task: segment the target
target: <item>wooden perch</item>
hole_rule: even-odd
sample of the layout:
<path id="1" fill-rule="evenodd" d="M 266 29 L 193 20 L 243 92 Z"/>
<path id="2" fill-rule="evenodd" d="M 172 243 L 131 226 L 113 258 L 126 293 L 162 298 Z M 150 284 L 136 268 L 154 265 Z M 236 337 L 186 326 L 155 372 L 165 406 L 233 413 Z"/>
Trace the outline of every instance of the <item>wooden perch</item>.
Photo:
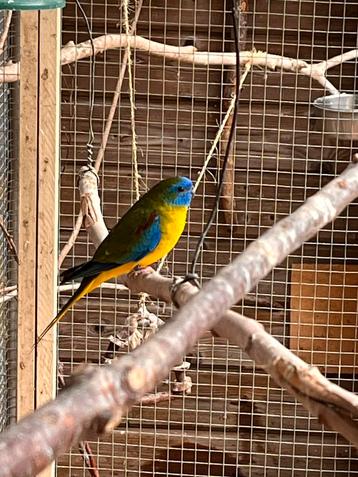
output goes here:
<path id="1" fill-rule="evenodd" d="M 222 313 L 239 301 L 274 267 L 343 210 L 348 204 L 358 196 L 358 164 L 354 164 L 313 196 L 292 214 L 278 223 L 250 246 L 228 266 L 224 268 L 198 292 L 187 283 L 177 287 L 174 300 L 186 302 L 173 319 L 164 325 L 159 332 L 131 353 L 103 367 L 87 367 L 73 378 L 73 384 L 60 393 L 58 397 L 4 432 L 0 438 L 0 469 L 3 477 L 21 477 L 35 475 L 43 469 L 55 458 L 66 451 L 77 442 L 111 430 L 119 423 L 124 413 L 165 377 L 187 351 L 191 349 L 206 330 L 211 329 L 237 343 L 305 406 L 330 428 L 337 430 L 358 448 L 358 427 L 353 419 L 358 417 L 358 396 L 330 383 L 316 369 L 309 366 L 267 334 L 258 323 L 233 312 Z M 163 298 L 163 288 L 155 282 L 156 289 L 151 290 L 153 294 Z M 165 292 L 169 301 L 170 295 L 166 281 Z M 185 300 L 180 297 L 185 292 Z"/>
<path id="2" fill-rule="evenodd" d="M 125 34 L 107 34 L 93 39 L 95 55 L 112 49 L 127 48 L 128 45 L 136 50 L 146 52 L 151 55 L 162 57 L 183 63 L 205 66 L 224 65 L 234 65 L 236 61 L 235 53 L 208 52 L 199 51 L 191 45 L 179 47 L 153 41 L 137 35 L 129 36 Z M 244 67 L 248 62 L 253 66 L 274 70 L 279 69 L 301 74 L 312 78 L 317 81 L 332 94 L 340 92 L 325 78 L 325 73 L 329 68 L 358 57 L 358 48 L 316 64 L 309 64 L 305 61 L 259 51 L 240 51 L 240 62 Z M 65 65 L 92 56 L 92 43 L 88 40 L 77 45 L 71 41 L 61 49 L 61 64 Z M 20 64 L 9 62 L 0 68 L 0 82 L 13 82 L 20 79 Z"/>

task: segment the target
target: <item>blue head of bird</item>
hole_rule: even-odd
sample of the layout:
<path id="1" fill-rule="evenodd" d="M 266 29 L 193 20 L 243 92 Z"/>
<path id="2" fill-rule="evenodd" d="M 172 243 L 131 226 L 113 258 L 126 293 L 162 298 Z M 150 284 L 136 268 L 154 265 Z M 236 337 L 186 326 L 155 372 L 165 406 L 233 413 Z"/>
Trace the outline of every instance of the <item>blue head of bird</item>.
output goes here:
<path id="1" fill-rule="evenodd" d="M 184 177 L 176 177 L 172 178 L 166 179 L 157 184 L 152 190 L 155 196 L 156 197 L 160 196 L 165 203 L 169 205 L 174 206 L 189 207 L 193 196 L 193 185 L 192 181 L 188 178 Z"/>

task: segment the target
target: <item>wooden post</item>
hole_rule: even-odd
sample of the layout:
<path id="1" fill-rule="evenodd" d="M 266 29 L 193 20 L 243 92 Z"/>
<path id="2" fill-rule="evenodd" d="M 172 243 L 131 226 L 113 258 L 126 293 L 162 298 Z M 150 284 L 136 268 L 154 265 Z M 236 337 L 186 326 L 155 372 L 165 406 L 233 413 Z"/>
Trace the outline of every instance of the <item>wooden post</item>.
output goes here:
<path id="1" fill-rule="evenodd" d="M 20 83 L 19 92 L 19 148 L 18 171 L 19 191 L 18 214 L 18 248 L 19 262 L 18 285 L 18 336 L 17 340 L 18 358 L 17 387 L 17 415 L 18 419 L 31 412 L 35 407 L 35 353 L 31 350 L 36 337 L 36 262 L 37 250 L 36 246 L 37 236 L 36 224 L 37 220 L 37 173 L 38 113 L 37 109 L 38 101 L 38 12 L 21 12 L 20 25 L 20 55 L 23 71 Z"/>
<path id="2" fill-rule="evenodd" d="M 19 119 L 19 150 L 18 173 L 19 185 L 18 228 L 19 267 L 18 284 L 18 362 L 17 395 L 17 418 L 22 417 L 55 396 L 56 388 L 56 364 L 55 331 L 50 332 L 37 348 L 33 349 L 36 337 L 54 316 L 57 304 L 57 274 L 59 149 L 60 85 L 60 20 L 61 10 L 21 12 L 20 21 L 20 46 L 21 74 L 19 90 Z M 54 466 L 51 466 L 40 475 L 48 477 L 54 475 Z"/>
<path id="3" fill-rule="evenodd" d="M 60 9 L 42 11 L 39 16 L 40 33 L 39 50 L 39 98 L 38 189 L 39 193 L 38 197 L 37 272 L 37 334 L 39 335 L 56 313 L 57 303 L 57 272 L 58 240 L 58 198 L 59 164 L 60 93 Z M 54 397 L 56 386 L 56 378 L 55 327 L 46 339 L 42 340 L 37 351 L 36 406 L 40 405 Z"/>

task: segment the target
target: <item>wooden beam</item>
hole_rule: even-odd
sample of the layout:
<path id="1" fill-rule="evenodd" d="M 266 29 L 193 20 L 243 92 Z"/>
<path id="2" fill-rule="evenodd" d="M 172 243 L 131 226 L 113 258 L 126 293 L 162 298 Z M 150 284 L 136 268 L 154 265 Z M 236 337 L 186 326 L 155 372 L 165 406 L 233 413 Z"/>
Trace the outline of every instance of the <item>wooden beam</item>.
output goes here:
<path id="1" fill-rule="evenodd" d="M 19 190 L 18 219 L 18 244 L 20 261 L 18 280 L 18 364 L 17 387 L 17 417 L 21 418 L 54 397 L 56 392 L 56 365 L 55 332 L 49 333 L 34 351 L 33 346 L 37 336 L 54 316 L 57 305 L 57 256 L 59 159 L 60 59 L 60 19 L 61 11 L 57 9 L 38 12 L 20 12 L 20 50 L 22 69 L 19 91 L 19 157 L 18 168 Z M 42 477 L 54 476 L 54 464 L 41 473 Z"/>
<path id="2" fill-rule="evenodd" d="M 35 354 L 32 348 L 36 334 L 36 276 L 37 236 L 36 224 L 37 220 L 37 174 L 38 90 L 38 12 L 22 12 L 20 18 L 20 53 L 23 70 L 19 90 L 19 149 L 18 172 L 19 190 L 18 213 L 18 250 L 19 260 L 18 285 L 18 337 L 17 341 L 18 357 L 17 380 L 17 415 L 18 419 L 31 412 L 35 407 Z"/>
<path id="3" fill-rule="evenodd" d="M 59 158 L 60 76 L 60 29 L 61 9 L 41 11 L 39 15 L 40 34 L 39 53 L 39 91 L 38 176 L 38 218 L 37 227 L 38 231 L 37 258 L 37 335 L 43 330 L 56 313 L 57 305 L 57 270 L 58 202 Z M 36 406 L 41 405 L 55 396 L 56 388 L 56 328 L 55 326 L 37 348 L 36 377 Z"/>

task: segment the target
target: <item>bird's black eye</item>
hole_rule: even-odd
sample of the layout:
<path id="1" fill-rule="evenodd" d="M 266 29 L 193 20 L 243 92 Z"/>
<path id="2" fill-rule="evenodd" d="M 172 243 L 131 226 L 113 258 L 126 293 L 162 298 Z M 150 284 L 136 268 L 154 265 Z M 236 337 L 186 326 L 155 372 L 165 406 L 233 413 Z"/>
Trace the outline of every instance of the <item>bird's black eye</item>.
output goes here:
<path id="1" fill-rule="evenodd" d="M 185 191 L 184 187 L 180 186 L 178 188 L 178 192 L 184 192 Z"/>

